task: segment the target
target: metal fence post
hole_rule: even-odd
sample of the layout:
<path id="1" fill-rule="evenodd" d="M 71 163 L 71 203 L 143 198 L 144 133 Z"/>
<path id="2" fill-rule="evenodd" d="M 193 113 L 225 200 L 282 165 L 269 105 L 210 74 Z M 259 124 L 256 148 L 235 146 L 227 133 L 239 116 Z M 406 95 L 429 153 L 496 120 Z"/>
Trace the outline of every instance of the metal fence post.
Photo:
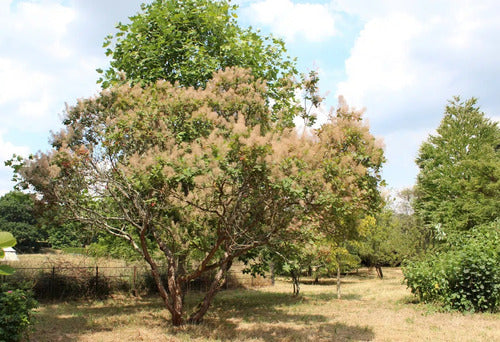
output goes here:
<path id="1" fill-rule="evenodd" d="M 98 266 L 96 266 L 96 273 L 95 278 L 96 276 L 95 285 L 95 294 L 97 298 L 98 294 Z"/>
<path id="2" fill-rule="evenodd" d="M 136 281 L 137 272 L 137 268 L 138 267 L 134 266 L 133 271 L 133 292 L 134 296 L 137 296 Z"/>

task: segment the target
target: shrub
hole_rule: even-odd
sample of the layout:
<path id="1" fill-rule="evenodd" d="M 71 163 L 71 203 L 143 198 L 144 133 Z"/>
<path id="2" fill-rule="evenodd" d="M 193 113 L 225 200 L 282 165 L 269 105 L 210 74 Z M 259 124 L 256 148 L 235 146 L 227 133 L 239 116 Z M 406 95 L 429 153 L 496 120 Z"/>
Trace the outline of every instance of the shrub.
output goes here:
<path id="1" fill-rule="evenodd" d="M 490 224 L 477 227 L 466 233 L 450 238 L 443 252 L 428 257 L 424 260 L 410 263 L 403 269 L 406 282 L 411 291 L 423 302 L 436 301 L 443 303 L 445 308 L 463 311 L 497 311 L 500 307 L 500 256 L 500 220 Z"/>
<path id="2" fill-rule="evenodd" d="M 10 342 L 13 341 L 20 341 L 26 332 L 32 322 L 32 309 L 37 308 L 37 303 L 33 298 L 30 290 L 19 289 L 9 290 L 5 283 L 0 286 L 0 341 Z"/>

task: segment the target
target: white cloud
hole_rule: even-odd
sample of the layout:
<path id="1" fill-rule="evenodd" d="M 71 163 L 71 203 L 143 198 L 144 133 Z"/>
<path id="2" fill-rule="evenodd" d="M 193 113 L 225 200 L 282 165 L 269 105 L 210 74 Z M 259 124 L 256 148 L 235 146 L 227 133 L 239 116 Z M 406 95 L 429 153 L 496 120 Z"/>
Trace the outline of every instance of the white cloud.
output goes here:
<path id="1" fill-rule="evenodd" d="M 345 62 L 348 79 L 344 82 L 340 83 L 338 87 L 338 93 L 344 95 L 349 103 L 359 106 L 366 105 L 365 96 L 381 89 L 391 92 L 398 91 L 410 86 L 416 82 L 417 76 L 409 60 L 409 41 L 422 30 L 422 25 L 410 16 L 403 14 L 394 14 L 386 17 L 374 19 L 367 23 L 357 39 L 348 60 Z"/>
<path id="2" fill-rule="evenodd" d="M 473 3 L 450 3 L 446 8 L 442 6 L 445 2 L 441 0 L 440 7 L 434 8 L 431 3 L 421 5 L 428 11 L 418 10 L 413 7 L 407 8 L 405 12 L 396 12 L 394 8 L 389 6 L 385 15 L 373 16 L 368 20 L 356 41 L 346 62 L 346 80 L 338 86 L 338 93 L 344 94 L 348 100 L 368 107 L 369 112 L 381 118 L 399 117 L 403 115 L 415 115 L 411 104 L 425 105 L 427 109 L 434 108 L 436 115 L 440 116 L 447 99 L 459 94 L 465 97 L 478 96 L 482 105 L 495 110 L 500 108 L 494 89 L 498 89 L 498 79 L 500 79 L 500 67 L 495 57 L 500 53 L 500 40 L 497 32 L 500 32 L 500 22 L 495 19 L 500 6 L 492 2 L 485 2 L 480 5 Z M 399 10 L 404 10 L 403 5 L 393 5 Z M 429 118 L 430 113 L 421 113 L 423 118 Z M 389 0 L 383 3 L 395 4 Z"/>
<path id="3" fill-rule="evenodd" d="M 35 95 L 39 89 L 48 88 L 51 78 L 50 76 L 42 72 L 30 70 L 29 67 L 18 61 L 13 59 L 5 58 L 0 57 L 0 78 L 3 82 L 0 82 L 0 105 L 10 102 L 13 102 L 29 98 Z"/>
<path id="4" fill-rule="evenodd" d="M 21 117 L 16 119 L 22 119 L 23 117 L 31 119 L 41 118 L 42 120 L 46 118 L 49 114 L 51 105 L 53 102 L 50 96 L 46 90 L 39 94 L 39 97 L 33 100 L 29 100 L 25 101 L 20 104 L 18 109 L 18 113 Z"/>
<path id="5" fill-rule="evenodd" d="M 384 136 L 387 146 L 388 163 L 384 173 L 389 180 L 415 178 L 417 171 L 414 161 L 418 148 L 427 135 L 421 132 L 429 132 L 436 128 L 442 116 L 445 105 L 452 96 L 459 95 L 463 98 L 478 97 L 480 105 L 488 117 L 500 112 L 500 103 L 497 92 L 500 87 L 500 66 L 496 58 L 500 53 L 500 22 L 498 18 L 500 3 L 496 1 L 421 1 L 417 2 L 393 0 L 370 2 L 355 0 L 337 0 L 334 8 L 344 11 L 361 19 L 364 25 L 353 46 L 345 63 L 346 79 L 337 85 L 337 94 L 344 94 L 348 103 L 366 107 L 375 134 Z M 407 186 L 398 180 L 397 186 Z"/>
<path id="6" fill-rule="evenodd" d="M 75 18 L 75 13 L 72 9 L 61 4 L 55 1 L 45 0 L 39 2 L 19 2 L 14 6 L 15 10 L 9 10 L 9 15 L 3 17 L 4 21 L 3 26 L 8 29 L 0 36 L 0 40 L 11 40 L 16 37 L 23 37 L 24 44 L 35 49 L 40 49 L 47 54 L 57 58 L 67 58 L 72 52 L 68 47 L 64 46 L 62 41 L 66 34 L 68 26 Z"/>
<path id="7" fill-rule="evenodd" d="M 48 0 L 39 1 L 21 1 L 2 3 L 0 18 L 0 88 L 0 123 L 3 128 L 8 130 L 10 137 L 25 132 L 47 131 L 57 124 L 61 106 L 64 102 L 61 98 L 68 87 L 60 84 L 68 70 L 74 67 L 71 58 L 74 52 L 64 41 L 68 34 L 68 27 L 75 17 L 75 11 L 60 1 Z"/>
<path id="8" fill-rule="evenodd" d="M 273 33 L 283 37 L 288 41 L 292 41 L 300 36 L 308 41 L 315 42 L 320 42 L 336 34 L 335 23 L 334 17 L 328 5 L 305 3 L 295 3 L 289 0 L 265 0 L 252 3 L 248 9 L 249 14 L 253 21 L 261 25 L 269 26 Z"/>

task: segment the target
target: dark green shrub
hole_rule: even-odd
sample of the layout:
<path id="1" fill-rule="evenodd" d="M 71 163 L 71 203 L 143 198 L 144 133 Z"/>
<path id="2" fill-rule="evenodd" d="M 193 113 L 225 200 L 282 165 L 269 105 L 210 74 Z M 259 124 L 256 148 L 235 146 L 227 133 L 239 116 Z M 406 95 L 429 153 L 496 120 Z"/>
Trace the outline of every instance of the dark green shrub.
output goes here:
<path id="1" fill-rule="evenodd" d="M 428 257 L 424 260 L 410 263 L 403 269 L 406 282 L 411 291 L 423 302 L 436 301 L 443 303 L 446 308 L 464 311 L 497 311 L 500 307 L 500 220 L 492 223 L 475 228 L 468 232 L 450 238 L 446 245 L 446 249 L 442 252 Z"/>
<path id="2" fill-rule="evenodd" d="M 20 341 L 26 332 L 32 322 L 32 309 L 37 307 L 37 302 L 34 300 L 30 291 L 22 289 L 11 289 L 5 284 L 0 285 L 0 341 L 7 342 Z"/>

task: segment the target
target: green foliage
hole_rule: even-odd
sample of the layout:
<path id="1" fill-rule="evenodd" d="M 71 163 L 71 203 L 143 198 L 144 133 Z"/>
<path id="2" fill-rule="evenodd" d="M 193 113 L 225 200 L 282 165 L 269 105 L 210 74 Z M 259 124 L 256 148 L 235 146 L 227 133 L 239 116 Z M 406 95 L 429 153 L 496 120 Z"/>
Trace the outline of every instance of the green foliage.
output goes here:
<path id="1" fill-rule="evenodd" d="M 497 123 L 486 118 L 476 105 L 476 99 L 462 101 L 456 96 L 446 108 L 444 117 L 435 135 L 431 135 L 421 146 L 416 162 L 420 169 L 417 181 L 417 197 L 415 203 L 415 210 L 429 231 L 441 226 L 445 233 L 468 230 L 477 225 L 493 221 L 499 217 L 500 209 L 500 155 L 498 147 L 500 143 L 500 129 Z"/>
<path id="2" fill-rule="evenodd" d="M 7 284 L 2 284 L 0 287 L 0 341 L 10 342 L 21 341 L 30 325 L 33 322 L 32 309 L 36 308 L 38 304 L 32 297 L 31 291 L 27 290 L 19 289 L 10 290 Z"/>
<path id="3" fill-rule="evenodd" d="M 446 108 L 445 115 L 435 135 L 430 136 L 428 140 L 422 144 L 417 161 L 420 171 L 417 181 L 415 207 L 415 211 L 428 233 L 423 235 L 429 243 L 441 242 L 434 249 L 434 254 L 426 256 L 424 260 L 411 262 L 404 271 L 407 284 L 420 300 L 442 302 L 446 308 L 468 311 L 493 311 L 498 309 L 500 302 L 500 229 L 499 221 L 500 203 L 500 156 L 498 148 L 500 141 L 500 130 L 497 123 L 486 118 L 476 105 L 476 99 L 461 101 L 457 96 Z"/>
<path id="4" fill-rule="evenodd" d="M 38 200 L 35 205 L 37 219 L 41 230 L 44 231 L 47 237 L 46 240 L 52 248 L 60 249 L 70 247 L 83 247 L 88 245 L 96 240 L 96 236 L 95 229 L 89 225 L 71 219 L 72 215 L 59 205 L 49 205 Z"/>
<path id="5" fill-rule="evenodd" d="M 281 122 L 284 126 L 293 126 L 293 117 L 298 114 L 298 108 L 295 103 L 294 92 L 297 86 L 291 79 L 297 75 L 294 60 L 287 56 L 284 42 L 271 36 L 263 36 L 249 28 L 244 30 L 238 26 L 236 20 L 236 5 L 231 5 L 230 1 L 196 0 L 156 0 L 149 4 L 143 4 L 139 13 L 131 17 L 129 24 L 118 23 L 116 34 L 107 36 L 103 45 L 106 50 L 106 55 L 111 57 L 110 67 L 106 70 L 98 69 L 103 75 L 99 81 L 105 88 L 124 81 L 133 84 L 150 85 L 161 79 L 184 86 L 204 87 L 214 72 L 231 67 L 240 67 L 250 69 L 256 78 L 268 80 L 269 98 L 277 111 L 287 107 L 286 119 Z"/>
<path id="6" fill-rule="evenodd" d="M 109 234 L 102 233 L 98 235 L 98 240 L 88 246 L 85 250 L 86 254 L 96 257 L 112 258 L 131 261 L 141 259 L 141 255 L 134 250 L 130 247 L 130 243 L 123 239 L 113 235 Z"/>
<path id="7" fill-rule="evenodd" d="M 455 309 L 463 311 L 496 311 L 500 306 L 500 249 L 500 221 L 497 221 L 474 228 L 467 233 L 454 235 L 447 241 L 445 251 L 428 257 L 424 260 L 411 262 L 404 269 L 404 274 L 407 285 L 418 298 L 423 301 L 440 301 L 447 309 Z"/>
<path id="8" fill-rule="evenodd" d="M 39 241 L 43 241 L 46 235 L 38 228 L 34 210 L 34 202 L 30 196 L 30 195 L 17 191 L 13 191 L 6 194 L 0 198 L 0 226 L 2 230 L 12 233 L 17 241 L 17 249 L 24 251 L 36 251 L 40 248 Z"/>
<path id="9" fill-rule="evenodd" d="M 60 206 L 54 205 L 48 205 L 42 201 L 37 201 L 32 196 L 19 191 L 12 191 L 0 198 L 0 226 L 4 230 L 12 233 L 17 240 L 17 244 L 16 248 L 21 251 L 30 252 L 35 252 L 39 250 L 41 241 L 47 241 L 53 248 L 74 247 L 81 247 L 91 243 L 94 235 L 91 230 L 81 223 L 68 221 L 70 214 L 64 211 Z"/>
<path id="10" fill-rule="evenodd" d="M 58 224 L 53 224 L 46 226 L 47 236 L 47 240 L 52 248 L 61 249 L 71 247 L 82 247 L 88 245 L 92 241 L 91 234 L 82 226 L 84 225 L 74 222 L 68 222 L 64 223 Z"/>
<path id="11" fill-rule="evenodd" d="M 370 267 L 375 266 L 398 266 L 406 260 L 421 254 L 427 249 L 428 238 L 424 229 L 419 229 L 419 225 L 411 207 L 413 196 L 413 189 L 404 189 L 397 194 L 395 198 L 386 198 L 386 206 L 380 213 L 375 216 L 375 222 L 369 225 L 366 233 L 360 241 L 359 245 L 358 252 L 363 264 Z"/>
<path id="12" fill-rule="evenodd" d="M 386 209 L 382 213 L 377 216 L 376 222 L 370 225 L 367 233 L 361 240 L 357 251 L 361 259 L 362 263 L 369 267 L 378 266 L 397 266 L 400 262 L 395 249 L 396 246 L 393 242 L 393 240 L 400 240 L 397 233 L 399 233 L 394 223 L 392 212 Z"/>

